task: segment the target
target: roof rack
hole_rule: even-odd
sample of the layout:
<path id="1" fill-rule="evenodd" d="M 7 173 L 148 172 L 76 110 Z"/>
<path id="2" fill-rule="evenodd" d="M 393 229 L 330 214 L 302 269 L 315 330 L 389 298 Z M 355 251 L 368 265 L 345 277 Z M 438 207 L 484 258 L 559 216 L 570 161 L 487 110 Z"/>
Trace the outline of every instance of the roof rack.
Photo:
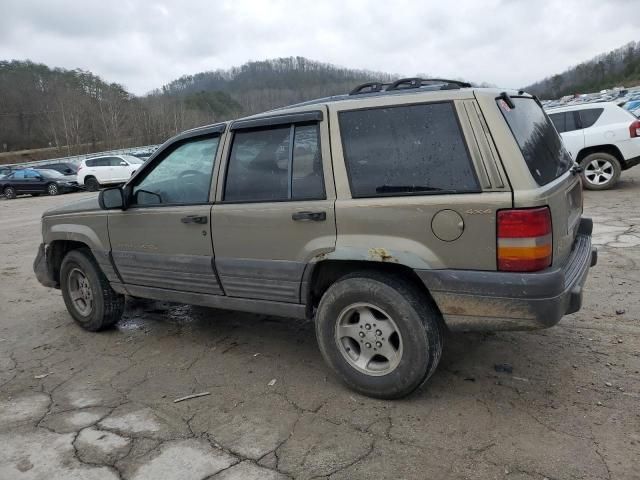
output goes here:
<path id="1" fill-rule="evenodd" d="M 391 84 L 379 82 L 368 82 L 357 86 L 353 90 L 349 92 L 349 95 L 354 95 L 366 93 L 371 93 L 380 92 L 384 86 L 387 86 Z"/>
<path id="2" fill-rule="evenodd" d="M 404 78 L 397 80 L 392 83 L 373 82 L 369 82 L 359 85 L 350 92 L 349 95 L 354 95 L 370 93 L 377 93 L 383 91 L 394 91 L 408 89 L 419 88 L 426 85 L 432 85 L 443 84 L 441 89 L 471 88 L 471 83 L 456 80 L 444 79 L 427 79 L 416 77 L 410 78 Z"/>

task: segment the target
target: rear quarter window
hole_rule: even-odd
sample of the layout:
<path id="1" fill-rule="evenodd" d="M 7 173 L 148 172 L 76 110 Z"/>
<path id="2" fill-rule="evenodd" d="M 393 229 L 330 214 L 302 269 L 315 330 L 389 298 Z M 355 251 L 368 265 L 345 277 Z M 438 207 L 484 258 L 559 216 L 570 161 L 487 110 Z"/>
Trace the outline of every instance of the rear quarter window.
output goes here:
<path id="1" fill-rule="evenodd" d="M 340 112 L 339 117 L 343 150 L 353 197 L 367 197 L 448 193 L 464 193 L 480 191 L 475 171 L 470 159 L 452 102 L 376 108 Z"/>
<path id="2" fill-rule="evenodd" d="M 510 97 L 515 107 L 511 109 L 504 100 L 500 98 L 496 99 L 497 104 L 505 119 L 521 151 L 530 173 L 540 186 L 547 184 L 564 174 L 572 166 L 572 159 L 564 147 L 560 137 L 550 120 L 535 100 L 529 97 Z"/>

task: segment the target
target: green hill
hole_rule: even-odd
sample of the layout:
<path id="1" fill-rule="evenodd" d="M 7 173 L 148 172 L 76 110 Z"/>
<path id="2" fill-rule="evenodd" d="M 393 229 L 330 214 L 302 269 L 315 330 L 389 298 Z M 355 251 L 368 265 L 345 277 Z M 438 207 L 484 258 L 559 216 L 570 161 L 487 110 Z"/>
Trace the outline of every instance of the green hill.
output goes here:
<path id="1" fill-rule="evenodd" d="M 592 92 L 623 85 L 628 87 L 640 84 L 640 42 L 634 41 L 607 53 L 601 54 L 588 61 L 582 63 L 563 72 L 544 79 L 526 87 L 526 91 L 533 93 L 544 99 L 552 99 L 571 94 Z"/>

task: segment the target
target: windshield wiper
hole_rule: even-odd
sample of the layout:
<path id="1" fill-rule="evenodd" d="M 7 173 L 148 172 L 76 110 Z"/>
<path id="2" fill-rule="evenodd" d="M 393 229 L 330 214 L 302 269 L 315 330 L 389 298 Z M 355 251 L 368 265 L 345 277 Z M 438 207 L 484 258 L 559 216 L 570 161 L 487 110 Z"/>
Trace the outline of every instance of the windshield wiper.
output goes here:
<path id="1" fill-rule="evenodd" d="M 443 189 L 435 187 L 414 185 L 384 185 L 376 187 L 376 193 L 394 193 L 413 192 L 436 191 L 442 191 Z"/>

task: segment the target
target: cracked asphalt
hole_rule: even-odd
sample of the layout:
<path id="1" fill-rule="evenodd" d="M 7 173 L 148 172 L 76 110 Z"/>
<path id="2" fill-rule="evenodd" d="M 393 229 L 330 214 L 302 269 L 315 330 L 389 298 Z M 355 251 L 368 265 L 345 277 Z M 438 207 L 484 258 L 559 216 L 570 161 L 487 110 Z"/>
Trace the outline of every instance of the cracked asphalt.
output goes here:
<path id="1" fill-rule="evenodd" d="M 402 401 L 382 401 L 359 396 L 340 384 L 324 366 L 309 322 L 157 302 L 129 300 L 123 321 L 115 329 L 95 335 L 78 328 L 67 314 L 60 292 L 39 286 L 30 268 L 40 240 L 39 216 L 46 209 L 90 194 L 0 200 L 0 429 L 0 479 L 274 479 L 299 478 L 364 479 L 640 479 L 640 275 L 640 168 L 625 173 L 615 191 L 585 192 L 585 213 L 595 220 L 594 242 L 599 245 L 599 262 L 587 282 L 583 309 L 548 331 L 449 335 L 439 369 L 423 389 Z M 511 364 L 513 373 L 496 372 L 495 364 Z M 204 392 L 210 394 L 176 403 L 176 398 Z"/>

